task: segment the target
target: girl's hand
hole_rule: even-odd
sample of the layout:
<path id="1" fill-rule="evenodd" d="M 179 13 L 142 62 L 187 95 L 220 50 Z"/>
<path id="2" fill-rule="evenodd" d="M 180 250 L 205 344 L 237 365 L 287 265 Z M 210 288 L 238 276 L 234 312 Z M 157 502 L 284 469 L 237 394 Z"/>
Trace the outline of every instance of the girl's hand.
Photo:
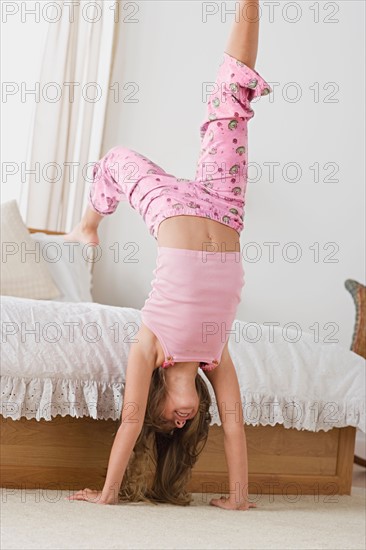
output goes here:
<path id="1" fill-rule="evenodd" d="M 68 497 L 65 497 L 65 499 L 72 500 L 82 500 L 98 504 L 118 504 L 118 496 L 116 500 L 113 496 L 106 498 L 102 496 L 102 491 L 92 490 L 88 488 L 79 491 Z"/>
<path id="2" fill-rule="evenodd" d="M 211 505 L 219 507 L 224 509 L 231 510 L 242 510 L 246 511 L 250 508 L 255 508 L 258 506 L 254 503 L 252 503 L 248 501 L 245 501 L 239 504 L 238 505 L 235 501 L 231 501 L 229 497 L 225 497 L 223 496 L 218 499 L 211 499 L 210 504 Z"/>

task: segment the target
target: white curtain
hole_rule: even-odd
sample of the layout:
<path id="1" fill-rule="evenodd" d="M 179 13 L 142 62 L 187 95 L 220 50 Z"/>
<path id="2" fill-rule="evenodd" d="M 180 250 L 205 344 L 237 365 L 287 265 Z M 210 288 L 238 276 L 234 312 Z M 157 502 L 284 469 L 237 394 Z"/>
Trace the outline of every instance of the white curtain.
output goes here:
<path id="1" fill-rule="evenodd" d="M 115 21 L 115 0 L 80 1 L 73 3 L 57 0 L 55 11 L 55 22 L 50 22 L 44 52 L 40 78 L 40 101 L 35 106 L 27 156 L 27 178 L 21 194 L 20 204 L 28 227 L 67 232 L 78 222 L 86 205 L 87 193 L 92 173 L 92 163 L 100 159 L 107 102 L 118 25 Z"/>

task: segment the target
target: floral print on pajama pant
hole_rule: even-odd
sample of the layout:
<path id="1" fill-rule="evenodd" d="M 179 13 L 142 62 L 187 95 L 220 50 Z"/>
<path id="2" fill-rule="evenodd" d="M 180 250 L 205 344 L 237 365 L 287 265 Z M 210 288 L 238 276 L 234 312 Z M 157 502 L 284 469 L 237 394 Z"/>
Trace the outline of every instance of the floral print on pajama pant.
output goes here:
<path id="1" fill-rule="evenodd" d="M 223 60 L 219 67 L 215 82 L 207 83 L 207 104 L 206 115 L 200 126 L 201 147 L 194 180 L 178 178 L 138 152 L 123 146 L 115 146 L 99 161 L 93 167 L 93 181 L 89 190 L 89 206 L 102 216 L 111 215 L 121 201 L 127 202 L 141 215 L 146 224 L 151 235 L 157 239 L 159 225 L 164 219 L 179 215 L 194 215 L 211 219 L 235 229 L 239 234 L 243 228 L 245 197 L 247 182 L 248 160 L 248 138 L 247 123 L 255 115 L 250 102 L 256 97 L 269 94 L 272 90 L 268 83 L 253 69 L 224 52 Z"/>

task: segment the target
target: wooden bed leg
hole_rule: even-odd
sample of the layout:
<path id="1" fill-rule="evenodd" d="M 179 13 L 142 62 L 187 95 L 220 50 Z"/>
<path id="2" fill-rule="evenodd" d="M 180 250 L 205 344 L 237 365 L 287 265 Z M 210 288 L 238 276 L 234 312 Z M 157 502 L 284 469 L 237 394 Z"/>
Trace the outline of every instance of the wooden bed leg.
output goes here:
<path id="1" fill-rule="evenodd" d="M 338 477 L 339 488 L 338 495 L 351 495 L 353 472 L 353 463 L 356 434 L 356 427 L 349 426 L 339 431 L 339 441 L 337 463 L 337 469 L 336 473 Z"/>

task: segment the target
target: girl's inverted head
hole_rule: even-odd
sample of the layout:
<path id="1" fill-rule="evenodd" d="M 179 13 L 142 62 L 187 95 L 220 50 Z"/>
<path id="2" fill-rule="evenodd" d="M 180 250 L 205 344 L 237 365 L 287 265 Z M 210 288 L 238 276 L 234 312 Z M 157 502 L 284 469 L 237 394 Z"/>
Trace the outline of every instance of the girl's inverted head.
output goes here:
<path id="1" fill-rule="evenodd" d="M 158 368 L 153 371 L 148 398 L 143 427 L 136 442 L 126 470 L 119 494 L 122 500 L 169 503 L 179 505 L 188 505 L 192 500 L 191 494 L 186 491 L 186 485 L 189 480 L 191 471 L 206 443 L 210 424 L 212 418 L 209 410 L 211 405 L 211 397 L 205 382 L 196 369 L 196 374 L 193 379 L 194 369 L 190 369 L 193 387 L 189 383 L 189 376 L 181 394 L 173 382 L 178 383 L 179 375 L 176 379 L 172 376 L 167 375 L 166 369 Z M 172 411 L 175 403 L 183 403 L 184 398 L 184 403 L 192 405 L 192 412 L 189 419 L 172 421 L 166 414 Z M 148 484 L 148 478 L 151 473 L 151 464 L 155 465 L 155 473 L 152 479 L 152 484 Z"/>
<path id="2" fill-rule="evenodd" d="M 162 376 L 165 393 L 160 402 L 160 417 L 161 427 L 168 430 L 181 429 L 186 425 L 186 422 L 194 418 L 197 414 L 199 410 L 200 400 L 196 385 L 196 380 L 199 363 L 187 362 L 177 362 L 171 367 L 162 369 Z"/>

